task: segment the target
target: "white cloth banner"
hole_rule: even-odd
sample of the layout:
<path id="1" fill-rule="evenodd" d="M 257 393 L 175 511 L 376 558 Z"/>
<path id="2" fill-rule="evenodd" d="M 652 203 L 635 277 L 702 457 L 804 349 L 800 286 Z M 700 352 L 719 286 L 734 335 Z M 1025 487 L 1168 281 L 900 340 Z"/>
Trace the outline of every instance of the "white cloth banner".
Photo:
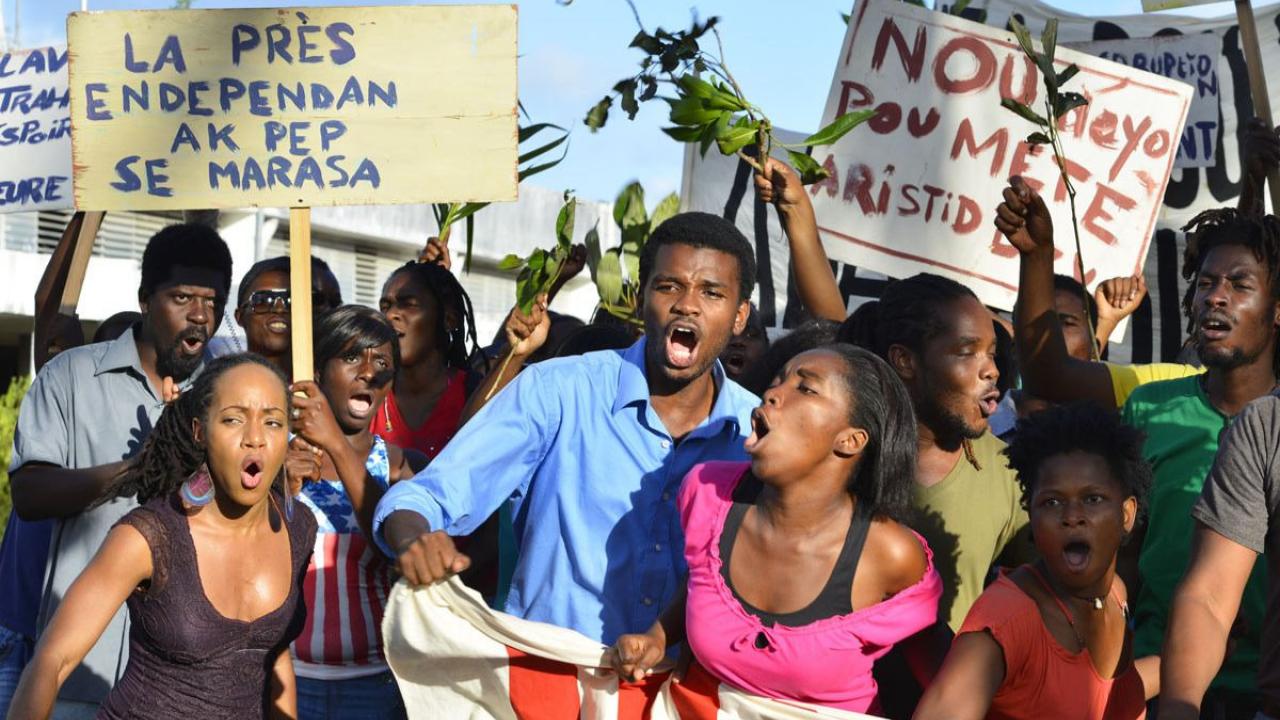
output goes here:
<path id="1" fill-rule="evenodd" d="M 403 580 L 393 588 L 382 624 L 386 659 L 396 677 L 410 718 L 425 720 L 454 719 L 520 720 L 549 717 L 588 720 L 766 720 L 799 720 L 825 718 L 833 720 L 870 720 L 871 716 L 755 696 L 706 679 L 705 671 L 680 683 L 620 686 L 615 674 L 601 669 L 606 648 L 574 631 L 490 610 L 477 593 L 454 577 L 446 582 L 412 590 Z"/>
<path id="2" fill-rule="evenodd" d="M 72 207 L 72 170 L 67 58 L 66 48 L 46 47 L 0 54 L 0 212 L 64 209 Z"/>

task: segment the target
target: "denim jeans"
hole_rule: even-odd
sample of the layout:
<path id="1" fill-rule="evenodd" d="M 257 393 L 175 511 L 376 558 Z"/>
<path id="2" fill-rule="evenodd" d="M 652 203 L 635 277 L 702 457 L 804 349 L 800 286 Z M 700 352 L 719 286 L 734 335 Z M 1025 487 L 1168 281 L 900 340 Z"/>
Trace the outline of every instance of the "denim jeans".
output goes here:
<path id="1" fill-rule="evenodd" d="M 24 669 L 33 656 L 34 641 L 16 632 L 0 627 L 0 718 L 5 717 L 18 683 Z"/>
<path id="2" fill-rule="evenodd" d="M 394 720 L 406 718 L 406 710 L 393 675 L 389 671 L 377 675 L 341 680 L 321 680 L 297 677 L 297 703 L 299 720 L 362 720 L 366 718 L 385 718 Z"/>

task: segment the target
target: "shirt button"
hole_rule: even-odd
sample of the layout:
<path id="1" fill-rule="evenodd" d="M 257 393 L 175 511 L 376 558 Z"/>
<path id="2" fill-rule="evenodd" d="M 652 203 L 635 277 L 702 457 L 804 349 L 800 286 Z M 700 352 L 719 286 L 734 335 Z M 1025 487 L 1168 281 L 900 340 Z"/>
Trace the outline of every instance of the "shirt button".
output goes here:
<path id="1" fill-rule="evenodd" d="M 661 552 L 663 547 L 661 543 L 655 543 L 653 548 L 655 552 Z"/>
<path id="2" fill-rule="evenodd" d="M 670 447 L 670 441 L 664 439 L 660 442 L 662 449 L 666 449 Z"/>
<path id="3" fill-rule="evenodd" d="M 661 497 L 663 501 L 668 501 L 672 498 L 670 492 L 663 492 Z"/>
<path id="4" fill-rule="evenodd" d="M 649 597 L 644 597 L 642 600 L 643 604 L 647 606 L 651 606 L 653 603 L 653 599 Z"/>

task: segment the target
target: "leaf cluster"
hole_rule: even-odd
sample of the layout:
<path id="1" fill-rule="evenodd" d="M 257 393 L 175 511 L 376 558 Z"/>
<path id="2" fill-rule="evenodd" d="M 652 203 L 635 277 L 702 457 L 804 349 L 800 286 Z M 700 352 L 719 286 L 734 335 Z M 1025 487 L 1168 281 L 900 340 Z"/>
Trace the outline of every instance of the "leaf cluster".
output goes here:
<path id="1" fill-rule="evenodd" d="M 536 123 L 519 128 L 517 141 L 523 146 L 544 131 L 559 131 L 558 136 L 545 143 L 520 152 L 517 171 L 518 181 L 553 168 L 563 160 L 567 153 L 569 132 L 566 128 L 550 123 Z M 474 240 L 474 214 L 488 205 L 488 202 L 464 202 L 460 203 L 434 203 L 432 209 L 441 242 L 447 243 L 453 226 L 460 221 L 465 222 L 466 242 L 463 266 L 464 272 L 469 272 Z M 542 157 L 563 146 L 559 156 L 549 160 Z"/>
<path id="2" fill-rule="evenodd" d="M 616 82 L 611 93 L 606 95 L 587 112 L 584 122 L 594 133 L 605 125 L 615 97 L 630 120 L 634 119 L 640 104 L 657 96 L 658 83 L 679 73 L 702 72 L 707 69 L 698 41 L 715 27 L 720 18 L 713 16 L 701 24 L 695 15 L 688 30 L 669 32 L 660 27 L 652 35 L 641 28 L 628 47 L 640 49 L 644 54 L 638 73 Z"/>
<path id="3" fill-rule="evenodd" d="M 602 251 L 597 227 L 586 234 L 587 265 L 600 298 L 600 307 L 616 317 L 636 324 L 640 323 L 638 309 L 641 292 L 639 281 L 639 258 L 651 233 L 663 222 L 678 212 L 680 198 L 673 192 L 660 201 L 650 216 L 646 210 L 644 188 L 639 182 L 631 182 L 619 193 L 614 204 L 613 217 L 621 232 L 621 246 Z"/>
<path id="4" fill-rule="evenodd" d="M 1056 52 L 1058 23 L 1056 18 L 1047 20 L 1040 39 L 1040 52 L 1035 49 L 1029 30 L 1015 17 L 1010 17 L 1009 24 L 1022 51 L 1038 68 L 1045 91 L 1043 115 L 1012 98 L 1003 98 L 1000 105 L 1038 126 L 1041 130 L 1030 133 L 1025 142 L 1034 145 L 1047 145 L 1051 147 L 1061 180 L 1068 194 L 1076 252 L 1076 269 L 1082 279 L 1087 277 L 1082 250 L 1076 206 L 1076 190 L 1067 169 L 1066 156 L 1058 129 L 1062 118 L 1068 112 L 1089 102 L 1082 94 L 1061 89 L 1080 71 L 1073 63 L 1060 72 L 1056 71 L 1054 57 Z M 1096 342 L 1091 345 L 1091 356 L 1095 361 L 1099 359 L 1099 351 Z M 1095 336 L 1092 320 L 1086 318 L 1090 338 Z M 1088 305 L 1089 295 L 1082 285 L 1083 302 Z"/>
<path id="5" fill-rule="evenodd" d="M 766 157 L 775 143 L 785 148 L 803 183 L 812 183 L 827 177 L 828 172 L 809 155 L 804 146 L 829 145 L 874 115 L 874 110 L 846 113 L 799 145 L 789 145 L 777 139 L 766 113 L 749 101 L 725 64 L 715 16 L 702 25 L 695 18 L 689 30 L 669 33 L 661 29 L 651 35 L 642 29 L 630 44 L 644 53 L 638 73 L 615 84 L 612 94 L 607 95 L 587 112 L 585 122 L 594 132 L 605 125 L 615 95 L 630 118 L 634 118 L 640 103 L 658 97 L 659 82 L 674 90 L 674 96 L 661 96 L 669 106 L 670 127 L 663 128 L 665 133 L 681 143 L 697 143 L 704 155 L 714 143 L 723 156 L 738 155 L 758 170 L 762 170 L 760 158 Z M 718 54 L 710 54 L 698 44 L 709 31 L 716 37 Z"/>
<path id="6" fill-rule="evenodd" d="M 576 209 L 576 199 L 568 190 L 564 196 L 564 204 L 558 214 L 555 228 L 556 244 L 551 250 L 535 249 L 526 259 L 510 253 L 498 263 L 498 269 L 506 271 L 519 271 L 516 281 L 517 304 L 523 313 L 529 314 L 538 295 L 549 292 L 558 278 L 571 251 Z"/>
<path id="7" fill-rule="evenodd" d="M 1036 145 L 1044 144 L 1055 145 L 1057 121 L 1071 110 L 1086 105 L 1089 101 L 1079 93 L 1062 90 L 1063 86 L 1078 74 L 1079 68 L 1074 63 L 1059 72 L 1055 69 L 1058 21 L 1055 17 L 1047 22 L 1041 36 L 1041 51 L 1037 53 L 1028 29 L 1015 17 L 1010 17 L 1010 26 L 1023 52 L 1035 65 L 1041 74 L 1046 93 L 1044 115 L 1013 98 L 1002 98 L 1001 105 L 1026 120 L 1041 127 L 1041 131 L 1031 133 L 1026 140 L 1029 144 Z"/>
<path id="8" fill-rule="evenodd" d="M 3 536 L 11 506 L 11 496 L 8 469 L 20 405 L 31 383 L 31 377 L 21 374 L 11 379 L 8 389 L 0 398 L 0 539 Z"/>

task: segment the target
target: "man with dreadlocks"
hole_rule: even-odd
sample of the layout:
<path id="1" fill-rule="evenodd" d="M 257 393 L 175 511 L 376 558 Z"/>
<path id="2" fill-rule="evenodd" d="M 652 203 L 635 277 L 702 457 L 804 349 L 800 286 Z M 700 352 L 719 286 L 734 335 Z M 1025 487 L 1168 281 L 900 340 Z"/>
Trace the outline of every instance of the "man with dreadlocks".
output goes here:
<path id="1" fill-rule="evenodd" d="M 1144 455 L 1155 471 L 1149 500 L 1150 516 L 1144 537 L 1129 544 L 1138 550 L 1138 584 L 1136 589 L 1134 653 L 1137 657 L 1160 654 L 1176 585 L 1185 572 L 1195 528 L 1191 513 L 1219 447 L 1219 438 L 1229 423 L 1247 404 L 1275 388 L 1280 360 L 1276 354 L 1280 312 L 1280 237 L 1274 217 L 1248 215 L 1228 208 L 1204 211 L 1185 226 L 1188 234 L 1182 274 L 1193 285 L 1183 307 L 1189 318 L 1193 344 L 1206 368 L 1205 374 L 1148 383 L 1132 391 L 1122 409 L 1123 420 L 1145 432 Z M 1265 605 L 1265 580 L 1260 563 L 1245 588 L 1233 654 L 1222 667 L 1205 702 L 1210 717 L 1252 717 L 1259 707 L 1255 675 L 1260 652 L 1260 633 Z M 1046 282 L 1053 263 L 1053 228 L 1044 201 L 1024 183 L 1015 178 L 998 210 L 997 226 L 1023 255 L 1019 311 L 1027 304 L 1024 297 Z M 1108 372 L 1099 362 L 1073 361 L 1085 376 L 1104 379 Z M 1044 322 L 1047 316 L 1031 311 L 1018 322 Z M 1087 388 L 1074 388 L 1084 396 Z"/>
<path id="2" fill-rule="evenodd" d="M 907 387 L 917 420 L 919 452 L 912 502 L 917 512 L 916 529 L 927 539 L 945 587 L 938 616 L 956 631 L 980 593 L 992 564 L 1002 555 L 1019 564 L 1026 543 L 1027 514 L 1020 505 L 1017 481 L 1000 457 L 1005 445 L 989 431 L 988 420 L 997 407 L 996 335 L 992 317 L 970 289 L 946 277 L 924 273 L 890 283 L 878 300 L 863 304 L 843 324 L 838 339 L 869 349 L 887 361 Z"/>
<path id="3" fill-rule="evenodd" d="M 14 510 L 0 553 L 0 713 L 12 694 L 13 668 L 27 662 L 31 640 L 47 623 L 71 584 L 89 562 L 114 523 L 136 504 L 128 497 L 93 507 L 124 469 L 126 460 L 138 453 L 157 420 L 174 383 L 184 383 L 202 367 L 206 343 L 216 330 L 229 294 L 232 262 L 229 250 L 216 231 L 200 224 L 167 226 L 150 239 L 143 254 L 138 300 L 143 320 L 115 341 L 87 345 L 63 352 L 43 367 L 23 402 L 16 429 L 10 469 Z M 59 717 L 91 717 L 127 662 L 128 623 L 120 610 L 60 690 Z"/>

